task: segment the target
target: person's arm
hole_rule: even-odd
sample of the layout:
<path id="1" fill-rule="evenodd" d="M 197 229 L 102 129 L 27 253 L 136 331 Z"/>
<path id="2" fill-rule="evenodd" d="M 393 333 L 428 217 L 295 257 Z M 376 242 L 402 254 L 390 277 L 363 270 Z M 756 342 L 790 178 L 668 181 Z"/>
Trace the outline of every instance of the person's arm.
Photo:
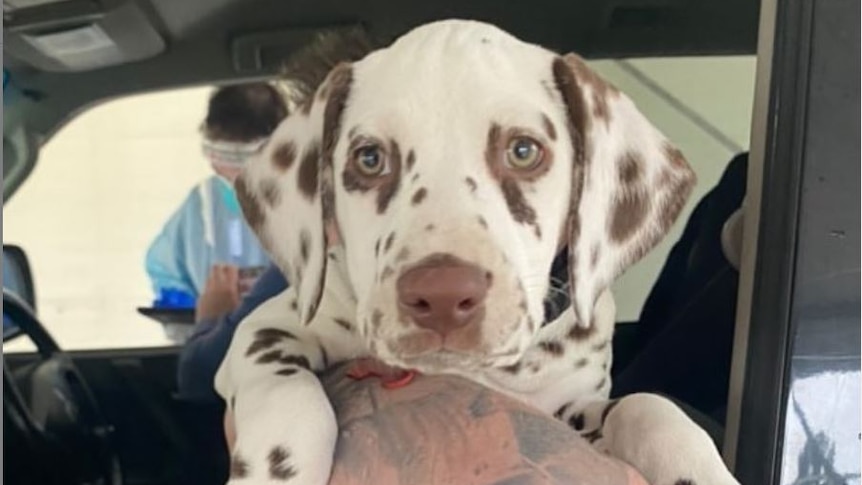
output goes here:
<path id="1" fill-rule="evenodd" d="M 184 264 L 188 226 L 195 217 L 200 217 L 199 201 L 196 190 L 190 193 L 179 208 L 173 213 L 149 247 L 146 253 L 145 262 L 145 269 L 150 279 L 156 297 L 162 289 L 172 289 L 181 290 L 196 297 L 197 292 L 187 269 Z"/>
<path id="2" fill-rule="evenodd" d="M 178 389 L 180 397 L 187 400 L 216 402 L 220 399 L 213 389 L 214 376 L 228 349 L 235 330 L 242 319 L 263 302 L 287 289 L 288 284 L 278 267 L 271 266 L 263 273 L 235 311 L 217 318 L 205 320 L 198 323 L 194 332 L 181 350 L 178 363 Z"/>
<path id="3" fill-rule="evenodd" d="M 345 376 L 352 363 L 325 372 L 321 378 L 336 413 L 339 431 L 330 485 L 380 485 L 458 483 L 481 485 L 539 483 L 549 485 L 594 484 L 617 485 L 647 485 L 646 481 L 630 466 L 599 452 L 563 423 L 523 403 L 463 378 L 452 376 L 418 376 L 406 387 L 385 390 L 375 378 L 356 381 Z M 231 414 L 225 413 L 225 433 L 229 449 L 235 440 L 234 425 Z"/>

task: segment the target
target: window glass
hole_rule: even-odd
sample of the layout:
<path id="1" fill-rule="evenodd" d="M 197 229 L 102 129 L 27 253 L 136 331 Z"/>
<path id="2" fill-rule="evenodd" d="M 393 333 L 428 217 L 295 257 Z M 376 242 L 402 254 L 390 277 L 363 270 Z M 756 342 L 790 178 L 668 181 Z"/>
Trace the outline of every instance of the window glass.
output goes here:
<path id="1" fill-rule="evenodd" d="M 4 242 L 19 244 L 30 256 L 40 318 L 63 349 L 85 349 L 160 346 L 170 344 L 160 324 L 137 313 L 136 308 L 153 302 L 152 288 L 144 269 L 145 251 L 163 225 L 197 183 L 212 173 L 201 152 L 199 127 L 205 115 L 208 97 L 213 88 L 203 87 L 127 97 L 98 105 L 72 120 L 44 145 L 32 174 L 4 207 Z M 16 339 L 3 348 L 8 351 L 27 346 L 26 339 Z"/>

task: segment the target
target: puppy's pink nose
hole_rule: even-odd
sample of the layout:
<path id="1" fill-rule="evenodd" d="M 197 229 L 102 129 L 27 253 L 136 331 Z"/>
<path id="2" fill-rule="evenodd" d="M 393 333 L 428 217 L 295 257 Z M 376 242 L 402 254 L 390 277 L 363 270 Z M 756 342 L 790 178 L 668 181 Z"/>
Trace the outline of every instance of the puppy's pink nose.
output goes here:
<path id="1" fill-rule="evenodd" d="M 401 274 L 397 282 L 399 304 L 402 310 L 419 326 L 436 332 L 444 336 L 450 332 L 480 319 L 484 312 L 484 303 L 490 284 L 490 276 L 478 266 L 465 263 L 451 256 L 438 256 L 434 255 L 425 259 L 409 270 Z"/>

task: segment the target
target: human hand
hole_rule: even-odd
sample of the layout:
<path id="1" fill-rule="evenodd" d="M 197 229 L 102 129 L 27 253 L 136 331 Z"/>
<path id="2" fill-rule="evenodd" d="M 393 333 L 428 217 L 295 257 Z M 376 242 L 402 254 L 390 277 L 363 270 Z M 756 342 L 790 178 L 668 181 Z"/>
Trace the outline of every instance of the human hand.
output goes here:
<path id="1" fill-rule="evenodd" d="M 218 264 L 213 266 L 208 277 L 204 290 L 197 301 L 195 318 L 196 322 L 211 319 L 229 313 L 238 307 L 240 301 L 239 290 L 239 269 L 235 266 Z"/>
<path id="2" fill-rule="evenodd" d="M 378 378 L 356 380 L 345 377 L 356 365 L 347 365 L 325 372 L 321 379 L 336 412 L 339 430 L 330 485 L 468 484 L 516 483 L 558 485 L 598 484 L 609 485 L 648 485 L 641 475 L 625 463 L 597 452 L 564 424 L 518 401 L 460 377 L 417 375 L 409 385 L 396 389 L 385 389 Z M 231 416 L 226 416 L 225 429 L 230 447 L 236 436 Z"/>

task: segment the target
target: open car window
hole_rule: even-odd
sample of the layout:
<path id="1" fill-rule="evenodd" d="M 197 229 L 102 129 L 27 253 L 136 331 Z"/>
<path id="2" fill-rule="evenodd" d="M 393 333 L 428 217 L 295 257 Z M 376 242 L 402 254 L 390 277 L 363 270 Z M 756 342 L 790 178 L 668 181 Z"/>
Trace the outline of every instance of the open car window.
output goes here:
<path id="1" fill-rule="evenodd" d="M 148 305 L 155 297 L 144 269 L 145 251 L 163 224 L 198 182 L 212 173 L 201 152 L 199 129 L 211 87 L 198 87 L 122 98 L 96 106 L 70 122 L 43 146 L 36 170 L 4 208 L 4 241 L 21 245 L 29 254 L 39 299 L 39 316 L 61 347 L 71 350 L 163 346 L 171 343 L 158 323 L 137 313 L 135 308 Z M 632 98 L 653 123 L 681 148 L 698 174 L 699 182 L 679 221 L 666 239 L 639 264 L 627 272 L 615 285 L 619 321 L 634 321 L 667 255 L 695 204 L 716 182 L 730 159 L 737 153 L 748 149 L 755 62 L 754 56 L 739 57 L 697 57 L 591 62 L 594 68 Z M 11 342 L 3 350 L 14 351 L 24 343 Z"/>

